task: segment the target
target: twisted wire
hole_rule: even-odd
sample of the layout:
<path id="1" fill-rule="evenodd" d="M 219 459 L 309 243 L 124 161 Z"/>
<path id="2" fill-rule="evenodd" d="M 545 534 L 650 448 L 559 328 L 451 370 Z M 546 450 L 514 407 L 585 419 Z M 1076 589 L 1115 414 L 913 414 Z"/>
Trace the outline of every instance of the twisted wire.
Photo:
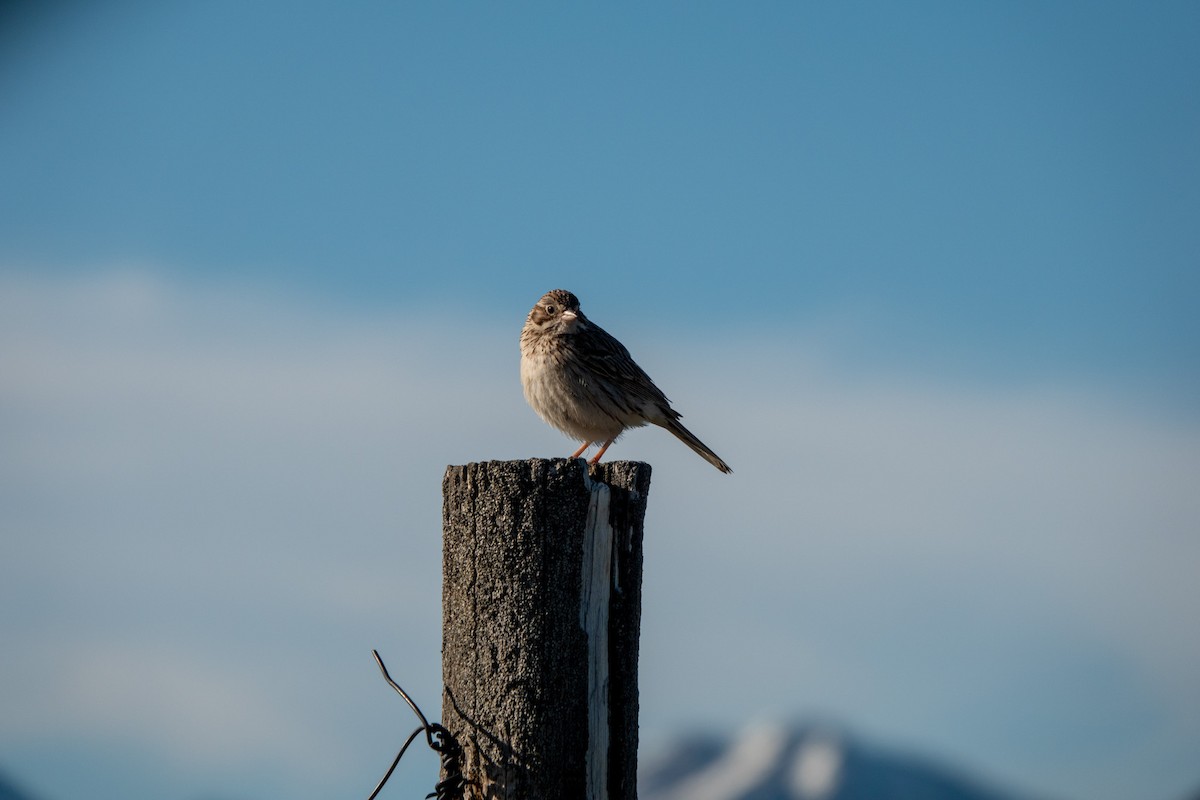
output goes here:
<path id="1" fill-rule="evenodd" d="M 391 677 L 377 651 L 371 650 L 374 658 L 385 680 L 403 699 L 420 721 L 420 725 L 406 739 L 392 763 L 367 800 L 375 800 L 409 747 L 419 734 L 425 733 L 427 746 L 439 756 L 442 773 L 447 776 L 437 783 L 433 792 L 426 795 L 426 800 L 460 800 L 465 782 L 462 772 L 462 748 L 452 734 L 439 723 L 430 723 L 415 702 Z"/>

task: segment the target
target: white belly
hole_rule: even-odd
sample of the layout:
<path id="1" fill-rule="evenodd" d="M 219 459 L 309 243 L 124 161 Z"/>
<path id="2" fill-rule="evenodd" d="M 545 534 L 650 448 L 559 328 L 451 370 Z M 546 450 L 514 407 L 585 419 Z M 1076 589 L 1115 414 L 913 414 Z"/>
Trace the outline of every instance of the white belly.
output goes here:
<path id="1" fill-rule="evenodd" d="M 595 391 L 574 380 L 552 359 L 539 354 L 523 355 L 521 362 L 522 385 L 527 402 L 547 423 L 579 441 L 603 442 L 620 434 L 625 428 L 643 425 L 644 421 L 619 412 L 613 408 L 604 408 L 596 399 Z"/>

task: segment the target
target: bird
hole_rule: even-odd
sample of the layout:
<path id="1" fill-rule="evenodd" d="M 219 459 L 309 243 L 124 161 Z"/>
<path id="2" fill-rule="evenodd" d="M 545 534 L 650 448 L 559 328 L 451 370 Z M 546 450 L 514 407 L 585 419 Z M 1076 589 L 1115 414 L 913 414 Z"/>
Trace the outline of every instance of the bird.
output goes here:
<path id="1" fill-rule="evenodd" d="M 593 443 L 601 446 L 589 463 L 595 465 L 624 430 L 651 424 L 664 428 L 723 473 L 732 473 L 730 466 L 679 422 L 681 415 L 619 341 L 584 315 L 575 294 L 558 288 L 543 295 L 531 309 L 521 332 L 521 378 L 525 399 L 546 423 L 583 443 L 569 458 L 579 458 Z"/>

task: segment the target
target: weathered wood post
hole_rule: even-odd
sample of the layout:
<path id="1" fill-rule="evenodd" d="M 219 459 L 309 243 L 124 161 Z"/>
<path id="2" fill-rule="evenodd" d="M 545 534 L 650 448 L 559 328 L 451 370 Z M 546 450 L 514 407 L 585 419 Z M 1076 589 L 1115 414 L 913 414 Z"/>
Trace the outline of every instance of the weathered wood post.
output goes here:
<path id="1" fill-rule="evenodd" d="M 463 746 L 466 797 L 511 800 L 635 800 L 638 708 L 637 667 L 640 623 L 643 525 L 651 468 L 641 462 L 609 462 L 588 468 L 581 459 L 538 459 L 449 466 L 444 477 L 443 650 L 443 724 Z"/>

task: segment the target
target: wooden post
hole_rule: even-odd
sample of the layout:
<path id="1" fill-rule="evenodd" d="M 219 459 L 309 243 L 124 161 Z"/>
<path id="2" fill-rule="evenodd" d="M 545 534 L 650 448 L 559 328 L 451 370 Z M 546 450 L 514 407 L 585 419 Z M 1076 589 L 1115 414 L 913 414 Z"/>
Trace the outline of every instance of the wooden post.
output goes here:
<path id="1" fill-rule="evenodd" d="M 449 466 L 444 477 L 443 654 L 443 724 L 463 746 L 466 797 L 511 800 L 636 800 L 637 714 L 637 667 L 641 605 L 642 537 L 651 466 L 638 462 L 610 462 L 587 468 L 582 459 L 538 459 Z"/>

